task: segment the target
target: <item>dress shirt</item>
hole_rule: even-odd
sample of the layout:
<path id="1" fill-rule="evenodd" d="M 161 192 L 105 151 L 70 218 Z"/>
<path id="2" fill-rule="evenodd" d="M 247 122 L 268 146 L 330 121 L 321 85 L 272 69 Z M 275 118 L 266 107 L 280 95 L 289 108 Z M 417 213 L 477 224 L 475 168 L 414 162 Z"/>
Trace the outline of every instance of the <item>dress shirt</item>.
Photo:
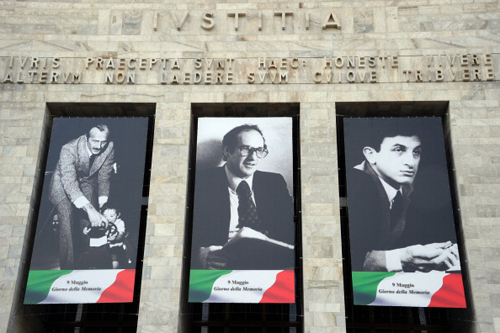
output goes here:
<path id="1" fill-rule="evenodd" d="M 90 203 L 88 199 L 84 196 L 81 196 L 77 198 L 73 203 L 76 207 L 80 209 L 87 204 L 89 204 Z M 98 199 L 99 207 L 101 207 L 108 201 L 108 197 L 106 196 L 100 196 Z M 90 162 L 90 157 L 93 155 L 89 148 L 88 149 L 88 145 L 86 145 L 86 149 L 88 153 L 89 159 Z"/>
<path id="2" fill-rule="evenodd" d="M 239 216 L 238 211 L 239 199 L 236 190 L 239 185 L 241 181 L 245 180 L 248 184 L 251 190 L 253 185 L 253 174 L 245 179 L 235 176 L 226 166 L 224 167 L 229 184 L 228 188 L 230 203 L 230 224 L 228 234 L 228 240 L 234 237 L 239 230 L 237 227 L 239 223 Z M 255 205 L 255 200 L 254 195 L 252 190 L 252 199 Z"/>
<path id="3" fill-rule="evenodd" d="M 391 250 L 385 252 L 387 270 L 390 272 L 403 271 L 402 264 L 399 258 L 401 257 L 403 249 L 397 249 Z M 392 205 L 397 192 L 402 192 L 402 187 L 396 189 L 383 180 L 380 176 L 379 178 L 389 200 L 389 206 L 392 210 Z"/>

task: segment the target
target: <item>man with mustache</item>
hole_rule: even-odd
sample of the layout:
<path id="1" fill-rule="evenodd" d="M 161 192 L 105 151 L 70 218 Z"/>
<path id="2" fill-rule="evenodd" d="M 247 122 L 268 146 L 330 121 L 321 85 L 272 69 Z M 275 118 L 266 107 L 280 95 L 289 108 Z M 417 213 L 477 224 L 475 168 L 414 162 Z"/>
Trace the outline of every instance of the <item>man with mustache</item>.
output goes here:
<path id="1" fill-rule="evenodd" d="M 413 183 L 418 171 L 422 150 L 420 136 L 411 125 L 405 127 L 404 122 L 394 122 L 394 125 L 378 126 L 374 123 L 370 142 L 363 148 L 364 161 L 348 173 L 348 209 L 352 271 L 384 271 L 388 272 L 446 270 L 458 264 L 459 258 L 457 245 L 448 240 L 444 242 L 400 247 L 400 239 L 405 229 L 410 198 L 413 188 Z"/>
<path id="2" fill-rule="evenodd" d="M 110 180 L 114 162 L 114 144 L 108 140 L 110 132 L 106 124 L 98 124 L 90 128 L 87 133 L 69 142 L 62 147 L 57 165 L 54 171 L 49 190 L 51 202 L 56 206 L 59 223 L 59 235 L 60 269 L 74 269 L 78 268 L 77 260 L 89 245 L 89 239 L 81 232 L 86 226 L 99 227 L 107 224 L 106 218 L 97 210 L 108 201 L 110 186 Z M 104 236 L 103 243 L 107 241 Z"/>

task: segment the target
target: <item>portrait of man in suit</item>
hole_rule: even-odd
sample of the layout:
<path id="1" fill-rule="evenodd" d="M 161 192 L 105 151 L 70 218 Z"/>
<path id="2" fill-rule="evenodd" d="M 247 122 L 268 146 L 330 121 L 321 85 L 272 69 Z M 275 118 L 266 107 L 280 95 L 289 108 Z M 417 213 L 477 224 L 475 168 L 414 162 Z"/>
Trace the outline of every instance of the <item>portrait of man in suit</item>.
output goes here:
<path id="1" fill-rule="evenodd" d="M 446 186 L 447 179 L 435 178 L 436 182 L 427 188 L 435 187 L 434 191 L 428 191 L 427 196 L 420 194 L 416 203 L 420 211 L 412 210 L 414 187 L 422 158 L 435 142 L 426 141 L 427 145 L 422 141 L 433 127 L 424 125 L 433 123 L 406 118 L 382 119 L 344 119 L 344 126 L 346 141 L 346 155 L 353 156 L 349 149 L 361 149 L 363 160 L 347 166 L 347 183 L 349 230 L 352 271 L 378 271 L 385 272 L 447 270 L 460 265 L 459 255 L 455 237 L 451 209 L 447 205 L 446 198 L 435 198 L 433 193 Z M 446 168 L 446 163 L 433 167 L 433 174 L 437 174 L 437 170 Z M 432 206 L 438 207 L 425 217 L 423 211 Z M 437 236 L 442 229 L 450 232 L 445 236 Z M 358 142 L 357 146 L 349 144 L 348 140 Z M 428 183 L 429 178 L 417 180 Z M 419 189 L 426 188 L 424 183 Z"/>
<path id="2" fill-rule="evenodd" d="M 256 124 L 244 124 L 235 127 L 225 134 L 221 143 L 223 165 L 202 170 L 197 170 L 195 177 L 191 263 L 191 269 L 285 269 L 294 267 L 294 216 L 293 201 L 284 178 L 280 173 L 263 171 L 259 170 L 261 164 L 268 155 L 280 153 L 269 150 L 263 131 Z M 285 154 L 292 155 L 291 150 Z"/>
<path id="3" fill-rule="evenodd" d="M 49 200 L 55 205 L 59 222 L 59 257 L 61 269 L 75 269 L 79 255 L 83 253 L 88 245 L 88 241 L 82 231 L 87 226 L 97 227 L 108 224 L 106 218 L 99 212 L 99 208 L 103 206 L 108 200 L 110 189 L 110 178 L 113 171 L 114 159 L 114 145 L 109 139 L 110 132 L 108 126 L 104 124 L 97 124 L 90 127 L 87 133 L 65 144 L 61 149 L 58 161 L 51 180 L 49 190 Z"/>

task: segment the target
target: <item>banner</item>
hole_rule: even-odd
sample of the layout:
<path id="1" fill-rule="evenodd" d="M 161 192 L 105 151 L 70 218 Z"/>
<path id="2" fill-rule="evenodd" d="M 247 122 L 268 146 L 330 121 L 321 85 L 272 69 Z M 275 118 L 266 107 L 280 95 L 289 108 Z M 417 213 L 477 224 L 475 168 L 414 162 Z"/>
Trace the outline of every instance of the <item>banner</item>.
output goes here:
<path id="1" fill-rule="evenodd" d="M 141 211 L 148 128 L 148 118 L 54 118 L 51 134 L 36 229 L 24 304 L 76 303 L 100 303 L 133 302 L 138 241 L 141 218 Z"/>
<path id="2" fill-rule="evenodd" d="M 293 156 L 292 117 L 276 118 L 198 118 L 195 184 L 193 202 L 191 264 L 189 287 L 189 302 L 226 303 L 295 303 L 295 234 L 293 194 Z"/>
<path id="3" fill-rule="evenodd" d="M 354 305 L 434 307 L 466 308 L 466 306 L 451 196 L 442 125 L 440 118 L 348 118 L 344 120 L 344 135 L 347 187 L 347 201 Z"/>

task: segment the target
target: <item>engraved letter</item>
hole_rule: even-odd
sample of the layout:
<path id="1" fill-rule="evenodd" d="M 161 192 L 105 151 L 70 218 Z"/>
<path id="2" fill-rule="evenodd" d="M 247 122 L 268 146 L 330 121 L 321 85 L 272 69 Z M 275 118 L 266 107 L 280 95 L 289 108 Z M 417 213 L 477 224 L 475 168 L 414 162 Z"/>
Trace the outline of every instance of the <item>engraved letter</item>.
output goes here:
<path id="1" fill-rule="evenodd" d="M 336 16 L 333 12 L 330 12 L 326 17 L 322 26 L 323 30 L 326 30 L 327 28 L 340 29 L 341 27 L 340 22 Z"/>
<path id="2" fill-rule="evenodd" d="M 293 12 L 289 11 L 277 11 L 273 14 L 276 16 L 281 16 L 281 24 L 282 30 L 285 30 L 286 26 L 286 16 L 293 16 Z"/>
<path id="3" fill-rule="evenodd" d="M 187 11 L 185 11 L 181 17 L 181 18 L 182 19 L 178 20 L 175 15 L 172 14 L 172 18 L 174 22 L 174 24 L 178 31 L 180 31 L 182 27 L 182 26 L 186 20 L 189 15 L 189 12 Z"/>
<path id="4" fill-rule="evenodd" d="M 202 24 L 201 25 L 202 28 L 207 31 L 211 31 L 214 28 L 215 24 L 213 17 L 214 16 L 213 13 L 209 12 L 206 12 L 203 16 L 202 20 L 203 20 Z"/>
<path id="5" fill-rule="evenodd" d="M 239 27 L 239 17 L 243 17 L 247 15 L 246 14 L 245 12 L 230 12 L 229 14 L 228 12 L 228 17 L 234 17 L 234 27 L 235 31 L 238 31 Z"/>

